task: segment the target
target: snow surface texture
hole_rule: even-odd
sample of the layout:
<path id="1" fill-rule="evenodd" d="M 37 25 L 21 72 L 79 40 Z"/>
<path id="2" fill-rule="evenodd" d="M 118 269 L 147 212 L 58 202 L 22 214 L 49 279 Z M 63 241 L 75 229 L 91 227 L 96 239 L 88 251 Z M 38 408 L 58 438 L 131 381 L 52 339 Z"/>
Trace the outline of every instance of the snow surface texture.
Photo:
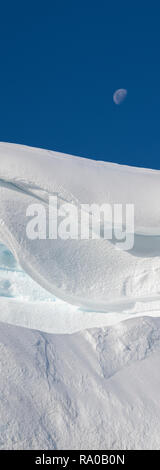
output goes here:
<path id="1" fill-rule="evenodd" d="M 51 333 L 71 333 L 93 327 L 100 327 L 112 325 L 118 322 L 134 316 L 150 315 L 153 316 L 160 316 L 159 301 L 133 302 L 128 302 L 118 305 L 109 306 L 105 313 L 92 311 L 72 305 L 56 297 L 49 293 L 34 281 L 20 268 L 11 252 L 2 244 L 0 244 L 0 320 L 12 324 L 40 330 Z"/>
<path id="2" fill-rule="evenodd" d="M 159 211 L 160 189 L 160 172 L 93 161 L 48 151 L 1 143 L 0 148 L 0 322 L 0 449 L 106 449 L 158 449 L 160 445 L 160 381 L 159 377 L 160 345 L 160 319 L 152 317 L 160 316 L 160 289 L 159 284 L 160 262 L 160 218 Z M 43 240 L 30 241 L 26 236 L 26 210 L 29 204 L 40 202 L 48 208 L 48 196 L 58 193 L 59 203 L 72 202 L 78 207 L 82 203 L 135 203 L 135 248 L 127 252 L 117 250 L 112 240 Z"/>
<path id="3" fill-rule="evenodd" d="M 111 328 L 86 330 L 72 335 L 51 335 L 33 330 L 2 324 L 0 328 L 1 388 L 0 415 L 0 445 L 1 449 L 150 449 L 160 449 L 160 378 L 159 374 L 160 354 L 160 319 L 142 318 L 122 322 L 118 325 Z"/>
<path id="4" fill-rule="evenodd" d="M 113 304 L 136 301 L 160 300 L 159 278 L 160 272 L 160 216 L 159 211 L 160 189 L 160 172 L 158 171 L 129 167 L 103 162 L 97 162 L 90 160 L 22 146 L 0 143 L 0 239 L 13 253 L 21 266 L 37 283 L 57 297 L 67 302 L 93 310 L 102 311 L 108 311 L 109 305 L 113 310 Z M 58 194 L 59 203 L 65 202 L 74 203 L 78 208 L 81 203 L 129 203 L 135 204 L 135 230 L 136 234 L 134 248 L 127 252 L 117 250 L 112 240 L 61 240 L 29 240 L 26 235 L 26 210 L 29 204 L 36 203 L 44 203 L 47 209 L 49 195 Z"/>

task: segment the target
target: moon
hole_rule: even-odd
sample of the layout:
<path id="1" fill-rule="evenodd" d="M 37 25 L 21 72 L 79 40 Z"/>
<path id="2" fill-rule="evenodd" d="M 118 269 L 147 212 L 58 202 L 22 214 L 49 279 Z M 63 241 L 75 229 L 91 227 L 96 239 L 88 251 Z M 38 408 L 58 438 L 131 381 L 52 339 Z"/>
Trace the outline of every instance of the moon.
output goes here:
<path id="1" fill-rule="evenodd" d="M 116 105 L 120 105 L 125 99 L 127 95 L 127 90 L 122 88 L 121 89 L 117 89 L 114 93 L 113 96 L 113 100 Z"/>

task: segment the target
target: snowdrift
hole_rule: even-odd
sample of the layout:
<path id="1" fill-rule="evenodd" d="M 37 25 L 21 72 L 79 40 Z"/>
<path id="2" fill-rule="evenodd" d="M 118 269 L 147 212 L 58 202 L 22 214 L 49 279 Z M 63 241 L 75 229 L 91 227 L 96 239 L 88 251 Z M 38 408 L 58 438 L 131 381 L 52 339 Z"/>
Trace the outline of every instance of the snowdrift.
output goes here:
<path id="1" fill-rule="evenodd" d="M 158 375 L 160 356 L 160 319 L 153 318 L 160 315 L 160 213 L 159 209 L 160 193 L 160 171 L 135 168 L 95 161 L 17 145 L 0 143 L 0 321 L 0 356 L 1 381 L 0 386 L 0 449 L 160 449 L 160 380 Z M 60 206 L 63 202 L 72 203 L 78 208 L 81 204 L 130 203 L 135 206 L 135 237 L 133 249 L 126 251 L 117 250 L 114 240 L 99 239 L 95 240 L 30 240 L 26 235 L 26 211 L 29 205 L 40 203 L 48 210 L 48 199 L 56 193 Z"/>
<path id="2" fill-rule="evenodd" d="M 0 239 L 11 251 L 23 269 L 27 273 L 40 285 L 55 296 L 69 303 L 96 311 L 108 311 L 109 307 L 130 302 L 160 300 L 160 289 L 159 285 L 160 271 L 160 212 L 159 208 L 160 194 L 160 171 L 130 167 L 104 162 L 99 162 L 49 151 L 11 144 L 0 143 Z M 63 240 L 59 238 L 55 240 L 29 240 L 26 235 L 26 211 L 29 204 L 42 203 L 47 207 L 49 195 L 57 194 L 60 202 L 65 201 L 79 206 L 80 204 L 131 203 L 135 205 L 135 241 L 133 249 L 126 252 L 117 250 L 112 240 Z"/>
<path id="3" fill-rule="evenodd" d="M 160 305 L 158 300 L 148 300 L 144 302 L 139 301 L 126 302 L 113 305 L 109 304 L 105 312 L 96 311 L 79 307 L 68 303 L 54 296 L 45 290 L 21 269 L 11 252 L 2 244 L 0 244 L 0 321 L 19 326 L 24 326 L 28 328 L 36 329 L 50 333 L 65 334 L 81 331 L 87 328 L 104 327 L 113 325 L 123 320 L 144 315 L 151 316 L 160 316 Z"/>

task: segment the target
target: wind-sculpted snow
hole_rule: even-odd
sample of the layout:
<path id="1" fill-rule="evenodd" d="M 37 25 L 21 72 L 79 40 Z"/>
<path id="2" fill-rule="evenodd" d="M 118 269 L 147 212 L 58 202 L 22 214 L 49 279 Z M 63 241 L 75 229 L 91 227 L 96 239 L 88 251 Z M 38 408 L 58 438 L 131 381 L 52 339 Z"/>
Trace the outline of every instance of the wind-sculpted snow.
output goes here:
<path id="1" fill-rule="evenodd" d="M 123 166 L 64 155 L 53 152 L 10 144 L 0 143 L 0 322 L 0 352 L 0 449 L 160 449 L 160 382 L 159 378 L 160 346 L 160 319 L 152 318 L 160 315 L 160 213 L 159 209 L 160 193 L 160 172 Z M 134 204 L 135 222 L 134 244 L 129 251 L 118 250 L 114 239 L 61 239 L 41 239 L 31 240 L 26 233 L 27 218 L 26 211 L 31 204 L 39 204 L 49 213 L 49 197 L 56 194 L 60 208 L 66 201 L 78 208 L 83 204 Z"/>
<path id="2" fill-rule="evenodd" d="M 7 449 L 160 449 L 160 381 L 159 374 L 160 352 L 160 319 L 141 318 L 127 321 L 111 328 L 87 330 L 73 335 L 50 335 L 40 332 L 2 324 L 0 326 L 0 365 L 1 369 L 0 380 L 0 449 Z"/>
<path id="3" fill-rule="evenodd" d="M 143 301 L 160 298 L 159 278 L 160 274 L 160 213 L 159 209 L 160 193 L 160 171 L 128 167 L 102 162 L 98 162 L 48 151 L 10 144 L 0 143 L 0 239 L 11 251 L 23 269 L 40 285 L 55 296 L 69 303 L 99 311 L 106 311 L 111 306 L 139 300 Z M 63 240 L 59 238 L 55 240 L 30 240 L 26 234 L 26 225 L 28 221 L 26 215 L 27 208 L 30 204 L 39 203 L 48 208 L 48 198 L 56 193 L 60 203 L 69 202 L 79 207 L 80 204 L 98 204 L 111 203 L 134 204 L 135 210 L 135 242 L 133 248 L 129 251 L 117 250 L 114 241 L 102 239 L 92 240 Z"/>
<path id="4" fill-rule="evenodd" d="M 108 304 L 105 312 L 96 311 L 72 305 L 56 297 L 48 292 L 39 285 L 20 268 L 11 252 L 2 244 L 0 244 L 0 321 L 19 326 L 24 326 L 29 328 L 36 329 L 50 333 L 72 333 L 93 327 L 104 327 L 113 325 L 123 320 L 144 315 L 151 316 L 160 316 L 160 304 L 158 300 L 152 298 L 141 301 L 134 300 L 118 304 Z"/>

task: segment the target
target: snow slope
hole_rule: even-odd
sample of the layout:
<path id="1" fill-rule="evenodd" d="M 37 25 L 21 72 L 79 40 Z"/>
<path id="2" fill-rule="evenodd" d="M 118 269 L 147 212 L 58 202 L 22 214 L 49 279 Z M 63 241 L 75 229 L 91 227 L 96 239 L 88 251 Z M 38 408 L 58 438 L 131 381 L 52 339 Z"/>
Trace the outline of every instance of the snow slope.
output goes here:
<path id="1" fill-rule="evenodd" d="M 0 377 L 1 384 L 0 417 L 0 449 L 138 449 L 160 449 L 160 378 L 159 374 L 160 354 L 160 319 L 142 318 L 127 321 L 113 327 L 101 329 L 94 329 L 71 335 L 50 335 L 37 331 L 1 324 L 0 329 Z"/>
<path id="2" fill-rule="evenodd" d="M 160 188 L 160 171 L 136 168 L 95 161 L 17 145 L 0 143 L 0 240 L 12 251 L 22 268 L 39 284 L 55 296 L 67 302 L 96 311 L 108 311 L 110 305 L 113 311 L 113 303 L 119 308 L 119 303 L 156 300 L 160 299 L 159 277 L 160 271 L 160 214 L 159 210 Z M 26 210 L 29 204 L 40 202 L 47 208 L 48 204 L 48 196 L 57 193 L 60 204 L 65 201 L 74 203 L 78 208 L 81 203 L 135 203 L 135 242 L 134 247 L 131 251 L 125 252 L 117 249 L 112 241 L 102 239 L 98 240 L 45 240 L 29 240 L 26 235 Z"/>
<path id="3" fill-rule="evenodd" d="M 160 190 L 160 171 L 127 167 L 110 163 L 100 162 L 12 144 L 0 143 L 0 384 L 0 449 L 160 449 L 160 380 L 159 375 L 160 353 L 160 317 L 160 299 L 160 214 L 159 210 Z M 56 193 L 60 207 L 65 202 L 71 202 L 79 208 L 81 203 L 131 203 L 135 205 L 135 241 L 133 249 L 127 252 L 117 250 L 114 241 L 104 240 L 29 240 L 26 235 L 26 210 L 29 204 L 40 203 L 48 210 L 48 197 Z"/>

